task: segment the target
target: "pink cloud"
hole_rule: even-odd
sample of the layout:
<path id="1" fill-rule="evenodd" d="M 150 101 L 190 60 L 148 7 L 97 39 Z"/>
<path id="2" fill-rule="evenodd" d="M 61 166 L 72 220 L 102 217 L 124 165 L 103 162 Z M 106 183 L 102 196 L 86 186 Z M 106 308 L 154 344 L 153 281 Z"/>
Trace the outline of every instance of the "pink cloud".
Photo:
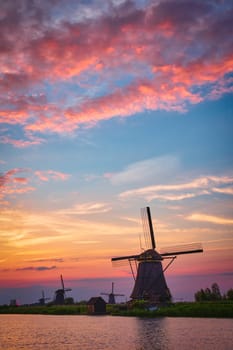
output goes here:
<path id="1" fill-rule="evenodd" d="M 21 194 L 22 194 L 33 191 L 37 188 L 30 186 L 26 187 L 18 188 L 12 185 L 10 186 L 5 186 L 4 188 L 3 195 Z"/>
<path id="2" fill-rule="evenodd" d="M 28 183 L 28 179 L 24 177 L 14 177 L 13 182 L 17 183 L 26 184 Z"/>
<path id="3" fill-rule="evenodd" d="M 125 1 L 117 5 L 106 5 L 104 12 L 90 18 L 80 17 L 75 18 L 73 14 L 79 14 L 79 3 L 70 2 L 71 13 L 61 0 L 54 5 L 49 2 L 25 3 L 23 8 L 16 9 L 13 0 L 5 3 L 2 10 L 3 19 L 0 24 L 1 35 L 0 60 L 0 67 L 2 74 L 0 78 L 0 123 L 19 124 L 27 131 L 36 132 L 70 133 L 81 125 L 93 125 L 97 122 L 115 117 L 127 117 L 145 110 L 185 111 L 190 104 L 195 104 L 210 98 L 219 98 L 224 94 L 232 91 L 232 80 L 229 76 L 233 71 L 232 32 L 233 5 L 222 3 L 210 3 L 194 1 L 184 2 L 176 1 L 148 3 L 147 7 L 139 8 L 132 2 Z M 66 86 L 70 83 L 77 84 L 77 89 L 64 91 L 63 99 L 47 97 L 45 84 Z M 10 143 L 16 147 L 25 147 L 40 143 L 40 140 L 17 141 L 5 136 L 2 141 Z M 97 94 L 89 94 L 86 88 L 78 101 L 80 84 L 92 87 L 94 83 Z M 116 88 L 115 82 L 129 74 L 130 82 Z M 54 11 L 62 17 L 54 23 Z M 106 82 L 106 88 L 99 89 L 102 81 Z M 37 91 L 33 96 L 28 93 L 29 89 Z"/>
<path id="4" fill-rule="evenodd" d="M 42 181 L 46 181 L 46 182 L 50 180 L 51 179 L 56 180 L 60 180 L 64 181 L 68 179 L 70 176 L 71 175 L 67 174 L 64 173 L 51 170 L 46 170 L 48 171 L 35 171 L 35 175 Z"/>
<path id="5" fill-rule="evenodd" d="M 1 187 L 0 197 L 1 201 L 0 202 L 1 205 L 5 205 L 9 202 L 3 200 L 8 196 L 12 196 L 12 195 L 28 193 L 28 192 L 35 191 L 37 188 L 29 184 L 33 182 L 34 175 L 32 176 L 33 173 L 42 181 L 56 180 L 60 180 L 64 181 L 69 178 L 69 174 L 64 173 L 52 170 L 44 171 L 37 171 L 33 172 L 31 169 L 15 168 L 8 171 L 0 176 L 0 189 Z M 23 173 L 27 173 L 28 175 L 27 177 L 19 176 L 17 175 Z"/>
<path id="6" fill-rule="evenodd" d="M 9 144 L 10 144 L 17 148 L 25 148 L 34 145 L 38 145 L 44 142 L 45 141 L 41 138 L 35 137 L 31 137 L 30 136 L 31 140 L 18 140 L 12 139 L 6 136 L 2 136 L 1 138 L 0 136 L 0 143 Z"/>
<path id="7" fill-rule="evenodd" d="M 26 186 L 30 180 L 26 177 L 22 177 L 16 176 L 17 174 L 24 173 L 28 173 L 30 169 L 16 168 L 15 168 L 8 171 L 4 174 L 0 176 L 0 185 L 1 191 L 0 198 L 3 199 L 7 196 L 10 195 L 17 194 L 21 194 L 33 191 L 36 189 L 32 186 Z M 1 203 L 4 204 L 4 202 Z"/>

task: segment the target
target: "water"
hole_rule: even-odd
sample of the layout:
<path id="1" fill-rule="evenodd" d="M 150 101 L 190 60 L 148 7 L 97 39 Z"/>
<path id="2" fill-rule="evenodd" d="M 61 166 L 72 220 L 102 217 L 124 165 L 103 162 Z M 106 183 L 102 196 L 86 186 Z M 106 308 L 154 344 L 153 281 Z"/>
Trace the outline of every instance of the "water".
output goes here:
<path id="1" fill-rule="evenodd" d="M 71 350 L 75 349 L 88 350 L 168 350 L 189 350 L 193 349 L 204 350 L 233 350 L 233 319 L 212 319 L 190 318 L 161 318 L 147 319 L 132 317 L 90 316 L 62 316 L 28 315 L 0 315 L 0 350 L 17 350 L 21 349 L 36 350 Z"/>

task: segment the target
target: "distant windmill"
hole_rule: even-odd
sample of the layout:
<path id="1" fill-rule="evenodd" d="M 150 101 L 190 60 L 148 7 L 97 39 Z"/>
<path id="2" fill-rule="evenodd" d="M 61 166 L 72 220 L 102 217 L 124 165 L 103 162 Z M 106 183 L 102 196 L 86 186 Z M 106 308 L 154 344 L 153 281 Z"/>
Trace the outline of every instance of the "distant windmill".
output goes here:
<path id="1" fill-rule="evenodd" d="M 42 296 L 39 300 L 39 304 L 41 305 L 45 305 L 45 301 L 50 299 L 51 298 L 46 298 L 43 289 L 42 292 Z"/>
<path id="2" fill-rule="evenodd" d="M 101 295 L 106 295 L 110 298 L 108 298 L 108 303 L 111 304 L 116 304 L 115 297 L 118 296 L 124 296 L 124 294 L 115 294 L 114 291 L 114 284 L 112 281 L 112 289 L 111 293 L 101 293 Z"/>
<path id="3" fill-rule="evenodd" d="M 161 302 L 171 300 L 171 295 L 166 282 L 164 274 L 165 270 L 169 267 L 176 257 L 177 255 L 204 252 L 200 244 L 195 243 L 172 248 L 164 252 L 158 253 L 155 249 L 156 246 L 155 241 L 153 227 L 151 218 L 150 207 L 145 208 L 141 209 L 143 227 L 144 231 L 147 235 L 147 243 L 150 243 L 150 248 L 141 253 L 134 255 L 111 258 L 112 261 L 128 260 L 130 265 L 135 282 L 133 290 L 131 294 L 131 298 L 136 300 L 139 299 L 144 299 L 153 302 Z M 171 259 L 164 269 L 161 262 L 165 259 Z M 136 278 L 132 264 L 134 262 L 136 266 Z"/>
<path id="4" fill-rule="evenodd" d="M 63 279 L 62 275 L 60 275 L 62 288 L 55 291 L 55 304 L 59 305 L 63 305 L 65 300 L 65 292 L 73 290 L 69 288 L 65 288 Z"/>

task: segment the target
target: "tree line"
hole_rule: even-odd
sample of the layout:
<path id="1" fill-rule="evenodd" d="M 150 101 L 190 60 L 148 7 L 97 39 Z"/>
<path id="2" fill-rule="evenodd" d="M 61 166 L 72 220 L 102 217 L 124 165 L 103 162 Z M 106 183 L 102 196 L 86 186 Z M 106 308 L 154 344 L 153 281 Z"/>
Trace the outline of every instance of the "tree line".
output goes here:
<path id="1" fill-rule="evenodd" d="M 233 300 L 233 290 L 232 288 L 228 290 L 225 294 L 222 295 L 220 291 L 219 285 L 217 283 L 213 283 L 211 286 L 211 288 L 207 287 L 206 289 L 201 289 L 196 292 L 194 296 L 195 297 L 195 301 L 212 301 L 229 300 Z"/>

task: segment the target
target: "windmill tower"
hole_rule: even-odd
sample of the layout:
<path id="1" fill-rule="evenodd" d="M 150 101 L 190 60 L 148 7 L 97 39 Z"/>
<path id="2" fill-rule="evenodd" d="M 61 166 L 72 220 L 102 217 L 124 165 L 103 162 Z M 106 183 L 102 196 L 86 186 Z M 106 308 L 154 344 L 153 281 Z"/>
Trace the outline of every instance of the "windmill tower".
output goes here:
<path id="1" fill-rule="evenodd" d="M 50 299 L 51 298 L 46 298 L 43 289 L 42 292 L 42 296 L 39 300 L 39 304 L 42 306 L 45 305 L 45 301 Z"/>
<path id="2" fill-rule="evenodd" d="M 180 247 L 175 247 L 160 253 L 155 249 L 156 247 L 150 209 L 151 208 L 147 207 L 141 210 L 143 227 L 146 239 L 150 246 L 148 249 L 139 254 L 129 256 L 113 257 L 112 261 L 128 260 L 130 265 L 135 282 L 133 290 L 130 297 L 135 300 L 142 299 L 152 302 L 165 302 L 171 300 L 171 295 L 166 282 L 164 274 L 165 271 L 171 264 L 177 256 L 177 255 L 204 252 L 200 244 L 191 244 Z M 163 268 L 162 261 L 165 259 L 169 259 L 169 261 L 165 268 Z M 132 264 L 134 263 L 136 267 L 136 272 L 135 274 Z"/>
<path id="3" fill-rule="evenodd" d="M 60 275 L 62 288 L 55 291 L 55 304 L 59 305 L 63 305 L 65 300 L 65 292 L 73 290 L 69 288 L 65 288 L 63 279 L 62 275 Z"/>
<path id="4" fill-rule="evenodd" d="M 124 296 L 124 294 L 115 294 L 114 291 L 114 284 L 112 281 L 112 288 L 111 293 L 101 293 L 101 295 L 107 295 L 108 297 L 108 303 L 111 304 L 116 304 L 115 297 L 118 296 Z"/>

